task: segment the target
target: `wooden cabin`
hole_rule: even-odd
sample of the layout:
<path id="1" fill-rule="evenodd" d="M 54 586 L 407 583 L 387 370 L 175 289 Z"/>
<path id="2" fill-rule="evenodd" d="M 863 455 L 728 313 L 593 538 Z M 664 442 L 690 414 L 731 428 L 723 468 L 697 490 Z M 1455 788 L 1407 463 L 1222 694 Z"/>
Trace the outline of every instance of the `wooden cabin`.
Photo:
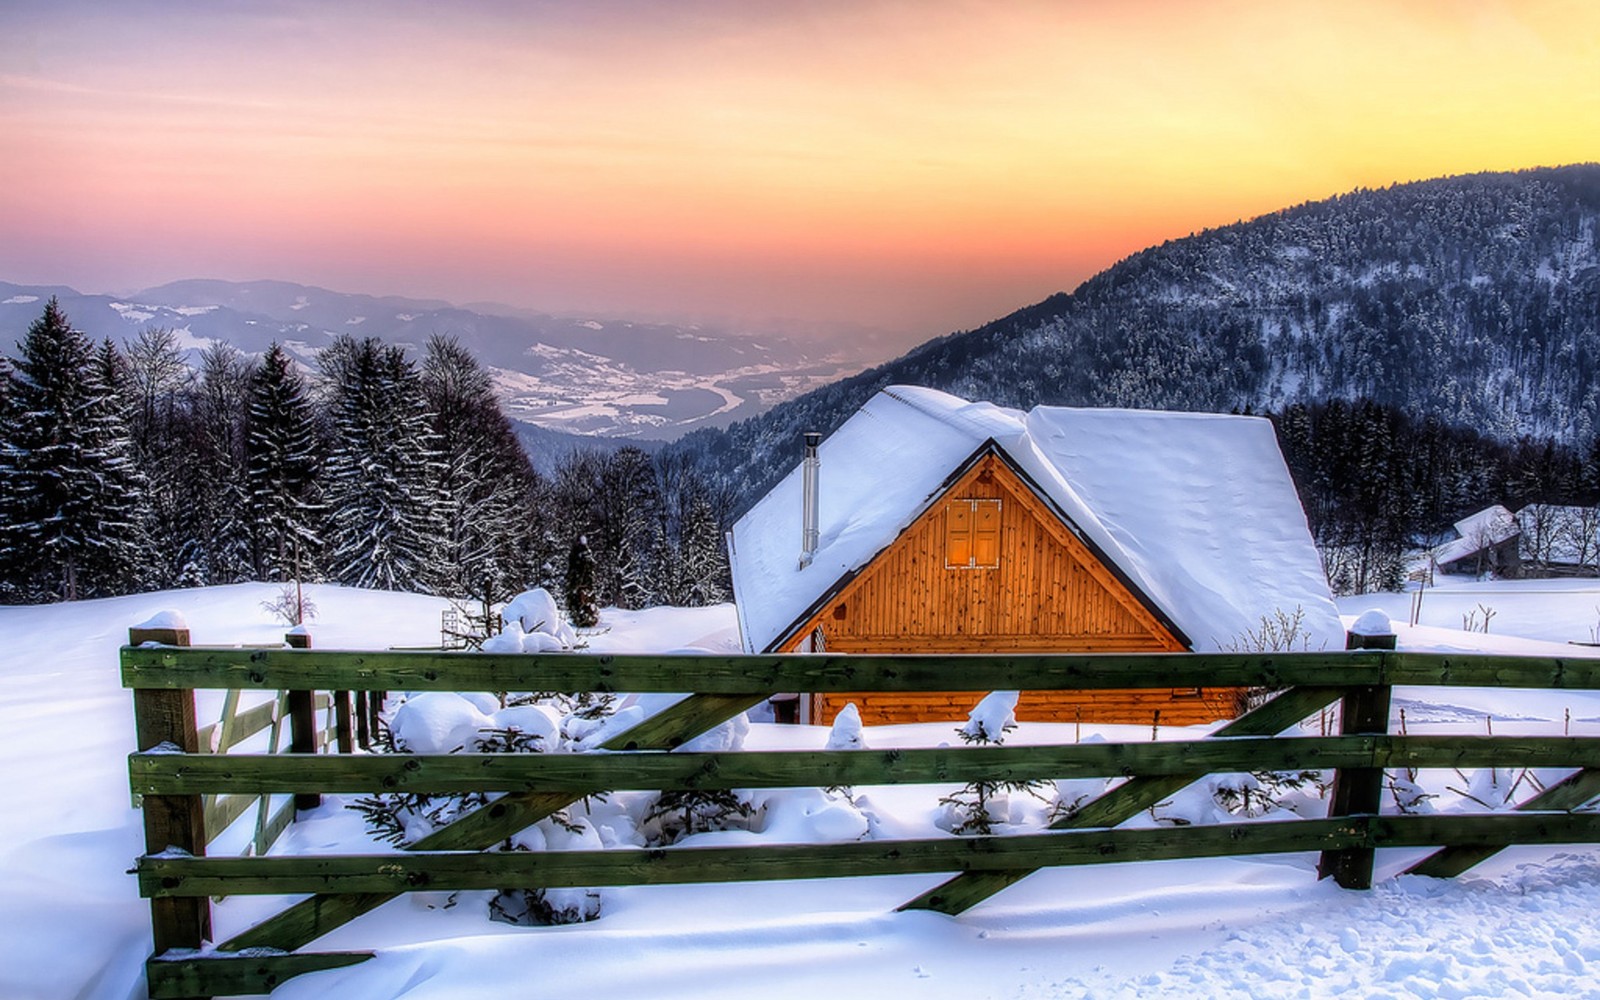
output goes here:
<path id="1" fill-rule="evenodd" d="M 748 652 L 1171 652 L 1241 647 L 1263 614 L 1301 609 L 1310 648 L 1343 648 L 1343 633 L 1270 425 L 1259 418 L 1046 408 L 1023 414 L 922 389 L 895 387 L 878 394 L 733 527 L 729 544 L 743 644 Z M 1241 692 L 1225 687 L 1082 693 L 1023 692 L 1017 715 L 1024 721 L 1152 722 L 1190 724 L 1231 717 Z M 801 707 L 805 720 L 825 724 L 852 700 L 868 724 L 962 719 L 981 695 L 969 693 L 856 693 L 807 695 Z"/>

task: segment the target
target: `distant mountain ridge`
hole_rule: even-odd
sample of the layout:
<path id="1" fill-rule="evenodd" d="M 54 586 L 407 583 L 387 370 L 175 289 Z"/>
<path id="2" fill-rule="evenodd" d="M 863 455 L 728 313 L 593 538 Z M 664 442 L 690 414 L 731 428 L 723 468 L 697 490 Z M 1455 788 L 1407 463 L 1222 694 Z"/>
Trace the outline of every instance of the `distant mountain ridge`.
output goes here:
<path id="1" fill-rule="evenodd" d="M 123 296 L 85 294 L 64 286 L 28 286 L 0 282 L 0 336 L 18 341 L 50 296 L 57 296 L 74 325 L 93 337 L 125 342 L 150 325 L 174 329 L 185 346 L 198 350 L 217 339 L 250 353 L 261 353 L 273 340 L 284 344 L 301 363 L 315 369 L 317 351 L 341 332 L 419 348 L 435 333 L 453 335 L 495 372 L 502 402 L 510 416 L 551 431 L 623 437 L 672 438 L 693 427 L 718 425 L 760 412 L 772 403 L 861 368 L 872 357 L 834 343 L 822 346 L 697 327 L 549 316 L 495 304 L 466 309 L 442 301 L 344 293 L 290 282 L 197 279 L 174 282 Z"/>
<path id="2" fill-rule="evenodd" d="M 915 383 L 1019 408 L 1043 404 L 1208 410 L 1272 410 L 1289 403 L 1364 396 L 1506 439 L 1533 433 L 1587 445 L 1600 423 L 1600 163 L 1506 173 L 1485 173 L 1362 190 L 1167 242 L 1132 255 L 1077 287 L 972 331 L 930 341 L 896 360 L 807 394 L 723 431 L 698 432 L 677 443 L 752 501 L 797 461 L 801 430 L 831 431 L 881 386 Z"/>

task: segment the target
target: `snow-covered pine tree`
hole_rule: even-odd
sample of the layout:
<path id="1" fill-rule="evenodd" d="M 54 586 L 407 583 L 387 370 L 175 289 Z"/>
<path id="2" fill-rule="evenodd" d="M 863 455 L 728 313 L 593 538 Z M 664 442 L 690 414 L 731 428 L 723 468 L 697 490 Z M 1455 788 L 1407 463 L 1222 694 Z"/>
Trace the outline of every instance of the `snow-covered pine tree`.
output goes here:
<path id="1" fill-rule="evenodd" d="M 195 377 L 185 360 L 172 330 L 153 326 L 140 332 L 128 349 L 127 358 L 133 400 L 128 417 L 134 463 L 146 478 L 145 502 L 150 553 L 146 568 L 148 585 L 158 588 L 195 585 L 204 581 L 185 571 L 190 564 L 192 514 L 185 501 L 185 481 L 192 473 L 187 437 Z"/>
<path id="2" fill-rule="evenodd" d="M 27 562 L 23 554 L 21 534 L 18 530 L 21 514 L 17 470 L 18 444 L 15 439 L 21 423 L 13 400 L 16 374 L 9 358 L 0 354 L 0 603 L 19 603 L 24 599 L 26 576 L 24 572 Z"/>
<path id="3" fill-rule="evenodd" d="M 23 338 L 10 397 L 15 421 L 8 438 L 10 498 L 14 508 L 7 518 L 7 573 L 19 595 L 27 600 L 74 599 L 93 593 L 107 569 L 113 536 L 126 526 L 119 515 L 105 516 L 106 483 L 126 471 L 125 456 L 107 436 L 115 431 L 90 340 L 72 326 L 54 297 Z"/>
<path id="4" fill-rule="evenodd" d="M 319 467 L 315 419 L 303 379 L 282 347 L 274 341 L 252 374 L 249 384 L 245 442 L 247 490 L 251 515 L 256 527 L 256 545 L 253 562 L 257 579 L 283 581 L 307 575 L 320 546 L 318 527 L 322 513 L 319 497 Z"/>
<path id="5" fill-rule="evenodd" d="M 97 396 L 91 411 L 90 439 L 99 474 L 94 480 L 98 493 L 93 500 L 99 512 L 96 542 L 84 564 L 83 596 L 110 596 L 134 592 L 144 587 L 154 560 L 149 537 L 148 480 L 136 462 L 130 432 L 130 417 L 134 407 L 134 390 L 127 362 L 110 339 L 105 339 L 96 353 L 91 385 Z"/>
<path id="6" fill-rule="evenodd" d="M 580 535 L 575 539 L 569 552 L 565 577 L 566 586 L 565 609 L 571 624 L 578 628 L 591 628 L 598 624 L 599 618 L 598 607 L 594 591 L 595 564 L 586 536 Z"/>
<path id="7" fill-rule="evenodd" d="M 251 578 L 250 553 L 254 527 L 249 518 L 246 487 L 243 416 L 246 409 L 251 365 L 235 348 L 217 340 L 201 354 L 198 379 L 189 404 L 190 416 L 184 436 L 190 469 L 181 486 L 184 506 L 189 513 L 188 544 L 180 559 L 186 576 L 211 585 L 240 582 Z"/>
<path id="8" fill-rule="evenodd" d="M 536 577 L 547 553 L 528 539 L 543 539 L 542 520 L 535 501 L 541 483 L 498 403 L 490 376 L 466 348 L 450 337 L 431 337 L 422 367 L 422 385 L 438 455 L 436 491 L 440 499 L 438 530 L 440 540 L 438 585 L 445 593 L 473 598 L 485 609 L 514 595 Z"/>
<path id="9" fill-rule="evenodd" d="M 425 591 L 439 574 L 434 555 L 438 500 L 432 485 L 435 456 L 419 374 L 400 347 L 384 345 L 374 337 L 360 340 L 345 336 L 336 339 L 319 357 L 327 386 L 333 444 L 327 460 L 328 567 L 333 577 L 346 585 L 381 589 Z"/>
<path id="10" fill-rule="evenodd" d="M 648 580 L 650 539 L 662 507 L 654 464 L 648 455 L 637 447 L 626 446 L 603 459 L 598 487 L 591 499 L 592 544 L 597 568 L 597 599 L 626 609 L 644 606 L 651 591 Z"/>
<path id="11" fill-rule="evenodd" d="M 686 591 L 685 605 L 693 607 L 710 605 L 726 601 L 729 595 L 729 566 L 723 531 L 710 500 L 701 489 L 692 496 L 683 517 L 680 548 Z"/>

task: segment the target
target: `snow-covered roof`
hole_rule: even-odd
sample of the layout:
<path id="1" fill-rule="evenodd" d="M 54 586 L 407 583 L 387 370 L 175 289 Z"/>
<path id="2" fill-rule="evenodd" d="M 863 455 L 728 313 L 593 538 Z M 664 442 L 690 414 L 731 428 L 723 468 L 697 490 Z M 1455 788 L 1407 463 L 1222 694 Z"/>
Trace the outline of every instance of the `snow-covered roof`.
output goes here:
<path id="1" fill-rule="evenodd" d="M 1438 565 L 1446 565 L 1471 556 L 1482 550 L 1502 543 L 1517 535 L 1520 530 L 1516 519 L 1505 506 L 1495 504 L 1457 521 L 1453 526 L 1460 537 L 1437 546 L 1433 551 L 1434 562 Z"/>
<path id="2" fill-rule="evenodd" d="M 801 476 L 798 466 L 733 527 L 731 560 L 742 638 L 747 651 L 762 651 L 781 638 L 844 578 L 867 564 L 933 503 L 953 472 L 990 440 L 1030 480 L 1048 501 L 1184 634 L 1196 651 L 1216 651 L 1261 630 L 1262 617 L 1301 608 L 1311 648 L 1342 648 L 1344 633 L 1298 499 L 1269 422 L 1261 418 L 1150 411 L 1040 407 L 1025 413 L 917 387 L 895 386 L 879 392 L 820 446 L 819 546 L 809 566 L 799 567 Z"/>

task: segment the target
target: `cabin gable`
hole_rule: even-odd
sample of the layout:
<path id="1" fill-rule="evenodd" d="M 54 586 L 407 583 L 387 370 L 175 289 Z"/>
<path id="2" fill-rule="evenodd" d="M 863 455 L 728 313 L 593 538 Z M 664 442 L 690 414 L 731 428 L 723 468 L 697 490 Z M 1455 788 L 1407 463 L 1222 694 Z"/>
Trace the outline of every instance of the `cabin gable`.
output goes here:
<path id="1" fill-rule="evenodd" d="M 1181 651 L 1186 647 L 1134 591 L 1119 578 L 999 454 L 990 449 L 954 479 L 900 535 L 775 645 L 777 652 L 819 647 L 838 652 L 1124 651 L 1129 652 Z"/>

